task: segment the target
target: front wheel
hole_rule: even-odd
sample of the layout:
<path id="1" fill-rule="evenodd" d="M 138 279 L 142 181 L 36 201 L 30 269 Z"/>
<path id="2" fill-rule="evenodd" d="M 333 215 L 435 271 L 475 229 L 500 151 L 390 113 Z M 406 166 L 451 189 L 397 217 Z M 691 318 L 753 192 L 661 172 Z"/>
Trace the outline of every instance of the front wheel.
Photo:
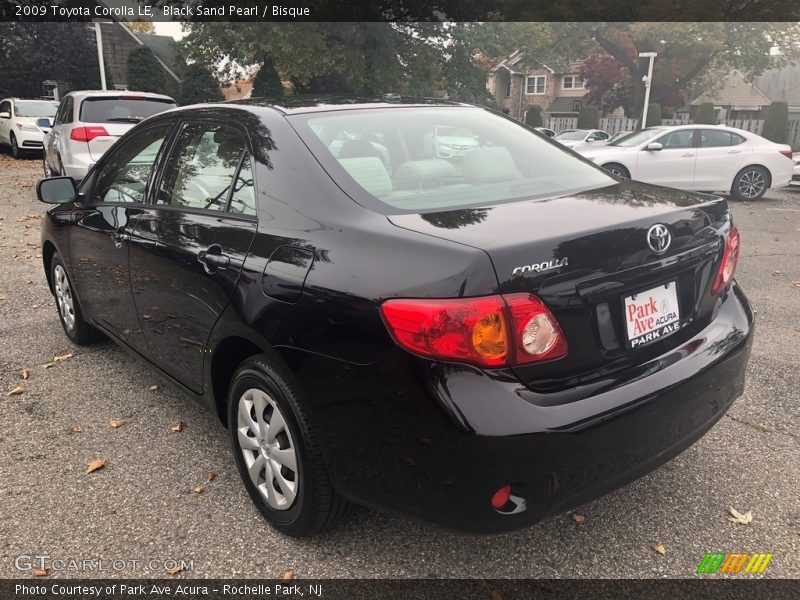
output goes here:
<path id="1" fill-rule="evenodd" d="M 332 487 L 314 430 L 301 403 L 299 390 L 289 369 L 266 355 L 260 355 L 246 361 L 236 372 L 230 387 L 228 402 L 228 421 L 235 460 L 243 482 L 253 502 L 269 523 L 280 532 L 295 537 L 309 536 L 335 524 L 346 512 L 348 504 Z"/>
<path id="2" fill-rule="evenodd" d="M 610 163 L 603 165 L 603 168 L 613 175 L 625 179 L 630 179 L 630 174 L 627 168 L 620 164 L 616 163 Z"/>
<path id="3" fill-rule="evenodd" d="M 738 200 L 748 201 L 760 199 L 765 193 L 769 187 L 769 181 L 770 177 L 768 171 L 762 167 L 756 166 L 750 166 L 741 170 L 734 179 L 731 190 L 732 196 Z"/>
<path id="4" fill-rule="evenodd" d="M 53 170 L 51 168 L 47 159 L 46 152 L 43 157 L 43 169 L 44 177 L 46 178 L 50 178 L 54 176 Z"/>
<path id="5" fill-rule="evenodd" d="M 19 147 L 15 136 L 13 131 L 10 136 L 10 140 L 11 152 L 13 157 L 18 159 L 21 155 L 21 151 Z"/>

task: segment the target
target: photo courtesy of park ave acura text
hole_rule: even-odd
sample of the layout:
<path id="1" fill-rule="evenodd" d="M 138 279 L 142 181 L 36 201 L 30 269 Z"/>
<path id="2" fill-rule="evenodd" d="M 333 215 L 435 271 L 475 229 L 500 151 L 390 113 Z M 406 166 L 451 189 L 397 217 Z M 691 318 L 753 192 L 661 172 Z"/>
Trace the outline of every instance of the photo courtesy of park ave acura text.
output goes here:
<path id="1" fill-rule="evenodd" d="M 229 2 L 182 0 L 0 0 L 0 598 L 478 598 L 488 600 L 549 597 L 798 597 L 800 573 L 800 9 L 785 0 L 653 2 L 626 8 L 614 0 L 427 2 Z"/>

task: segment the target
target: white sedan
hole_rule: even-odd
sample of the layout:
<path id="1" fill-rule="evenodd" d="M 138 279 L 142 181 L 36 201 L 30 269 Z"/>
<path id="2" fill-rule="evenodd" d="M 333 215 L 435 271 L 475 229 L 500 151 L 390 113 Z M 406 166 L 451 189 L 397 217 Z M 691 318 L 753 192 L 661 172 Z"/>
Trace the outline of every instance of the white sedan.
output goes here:
<path id="1" fill-rule="evenodd" d="M 793 176 L 791 181 L 791 185 L 796 186 L 800 186 L 800 152 L 793 154 L 793 164 L 794 162 Z"/>
<path id="2" fill-rule="evenodd" d="M 602 142 L 609 139 L 609 134 L 604 131 L 596 129 L 568 129 L 556 134 L 553 138 L 554 140 L 569 148 L 576 148 L 581 147 L 598 142 Z"/>
<path id="3" fill-rule="evenodd" d="M 741 200 L 755 200 L 761 198 L 767 189 L 787 186 L 792 178 L 794 165 L 790 146 L 774 143 L 750 132 L 723 126 L 682 125 L 682 126 L 647 128 L 598 148 L 580 147 L 575 150 L 617 176 L 680 189 L 709 192 L 724 191 Z"/>

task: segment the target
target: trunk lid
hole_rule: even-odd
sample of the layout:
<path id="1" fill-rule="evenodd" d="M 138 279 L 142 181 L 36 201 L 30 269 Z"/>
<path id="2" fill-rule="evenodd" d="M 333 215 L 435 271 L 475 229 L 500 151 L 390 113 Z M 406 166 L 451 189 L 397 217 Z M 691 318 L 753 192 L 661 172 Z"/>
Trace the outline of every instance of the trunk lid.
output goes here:
<path id="1" fill-rule="evenodd" d="M 520 380 L 540 391 L 555 391 L 586 382 L 649 359 L 681 343 L 710 322 L 716 300 L 709 293 L 720 257 L 730 215 L 724 199 L 627 181 L 612 186 L 568 196 L 427 214 L 390 215 L 389 219 L 394 225 L 485 250 L 493 262 L 501 293 L 532 292 L 538 295 L 556 316 L 569 342 L 568 355 L 561 359 L 514 368 Z M 680 327 L 675 333 L 632 348 L 628 339 L 625 298 L 675 281 Z M 664 224 L 671 237 L 669 247 L 659 255 L 647 244 L 650 227 Z"/>
<path id="2" fill-rule="evenodd" d="M 95 137 L 88 142 L 88 148 L 92 161 L 98 161 L 107 150 L 125 133 L 134 127 L 136 124 L 128 123 L 117 123 L 103 122 L 101 123 L 86 123 L 85 126 L 90 127 L 103 127 L 109 135 Z"/>

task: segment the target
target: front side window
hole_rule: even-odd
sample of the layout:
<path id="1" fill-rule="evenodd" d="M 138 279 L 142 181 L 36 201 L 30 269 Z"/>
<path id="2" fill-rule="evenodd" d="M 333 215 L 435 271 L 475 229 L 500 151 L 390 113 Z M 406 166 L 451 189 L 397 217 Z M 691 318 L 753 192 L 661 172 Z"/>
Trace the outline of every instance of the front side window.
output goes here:
<path id="1" fill-rule="evenodd" d="M 158 204 L 181 208 L 222 211 L 226 209 L 229 197 L 234 189 L 244 198 L 247 186 L 238 181 L 235 177 L 246 150 L 246 144 L 243 135 L 236 129 L 222 125 L 202 123 L 191 123 L 183 127 L 163 175 L 156 200 Z M 242 199 L 238 206 L 243 206 L 247 201 Z M 252 173 L 245 181 L 252 181 Z"/>
<path id="2" fill-rule="evenodd" d="M 685 129 L 683 130 L 674 131 L 659 138 L 656 142 L 661 143 L 664 150 L 675 149 L 685 149 L 693 147 L 694 129 Z"/>
<path id="3" fill-rule="evenodd" d="M 4 102 L 0 102 L 0 112 L 7 113 L 10 115 L 11 111 L 11 105 L 10 101 L 2 101 Z"/>
<path id="4" fill-rule="evenodd" d="M 130 203 L 145 203 L 147 187 L 159 150 L 172 129 L 172 125 L 163 125 L 148 129 L 128 139 L 119 147 L 115 146 L 112 154 L 99 171 L 92 196 L 95 202 Z"/>
<path id="5" fill-rule="evenodd" d="M 530 76 L 526 78 L 526 94 L 541 95 L 545 93 L 546 85 L 546 75 L 541 75 L 539 76 Z"/>
<path id="6" fill-rule="evenodd" d="M 229 206 L 229 212 L 239 214 L 252 216 L 256 216 L 255 195 L 254 182 L 251 157 L 246 155 L 243 161 L 234 185 Z"/>
<path id="7" fill-rule="evenodd" d="M 308 146 L 332 178 L 355 199 L 385 213 L 434 211 L 485 205 L 516 200 L 542 198 L 606 186 L 615 183 L 605 172 L 574 157 L 523 126 L 487 110 L 463 107 L 399 107 L 395 108 L 338 111 L 320 114 L 315 113 L 293 115 L 290 119 Z M 342 145 L 337 144 L 342 132 L 347 132 L 349 139 Z"/>

